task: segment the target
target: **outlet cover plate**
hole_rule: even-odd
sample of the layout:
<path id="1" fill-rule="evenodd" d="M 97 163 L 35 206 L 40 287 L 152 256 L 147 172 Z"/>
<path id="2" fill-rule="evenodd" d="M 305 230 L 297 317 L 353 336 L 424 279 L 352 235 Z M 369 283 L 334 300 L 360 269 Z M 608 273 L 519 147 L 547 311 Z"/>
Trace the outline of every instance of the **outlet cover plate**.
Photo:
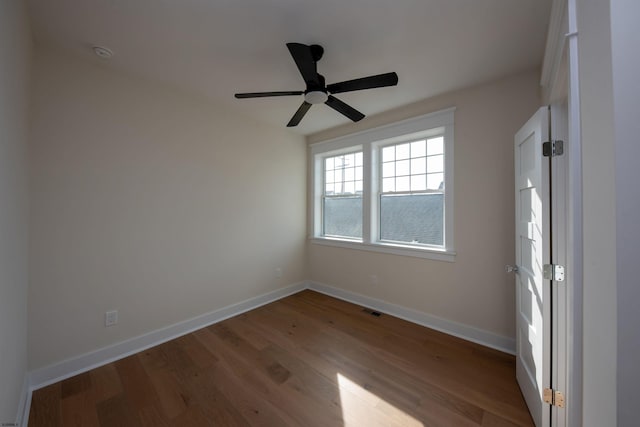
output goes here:
<path id="1" fill-rule="evenodd" d="M 118 312 L 117 310 L 113 310 L 111 311 L 107 311 L 105 314 L 105 325 L 106 327 L 115 325 L 118 321 Z"/>

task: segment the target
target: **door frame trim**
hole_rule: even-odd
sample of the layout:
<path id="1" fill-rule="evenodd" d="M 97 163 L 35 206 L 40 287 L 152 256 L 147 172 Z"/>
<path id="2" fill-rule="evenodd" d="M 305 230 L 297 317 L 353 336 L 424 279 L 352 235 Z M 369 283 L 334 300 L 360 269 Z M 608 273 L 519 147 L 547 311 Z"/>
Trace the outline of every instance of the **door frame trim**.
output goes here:
<path id="1" fill-rule="evenodd" d="M 570 155 L 567 150 L 564 155 L 552 157 L 550 166 L 551 174 L 551 227 L 552 263 L 567 266 L 567 279 L 563 282 L 551 282 L 551 308 L 552 316 L 551 329 L 552 333 L 551 360 L 552 367 L 551 388 L 562 392 L 568 397 L 568 349 L 569 343 L 568 336 L 568 327 L 571 323 L 568 308 L 568 290 L 572 285 L 572 268 L 568 261 L 568 230 L 567 165 Z M 566 102 L 550 104 L 550 139 L 568 140 L 568 106 Z M 565 427 L 567 423 L 567 413 L 565 409 L 554 406 L 551 409 L 551 427 Z"/>

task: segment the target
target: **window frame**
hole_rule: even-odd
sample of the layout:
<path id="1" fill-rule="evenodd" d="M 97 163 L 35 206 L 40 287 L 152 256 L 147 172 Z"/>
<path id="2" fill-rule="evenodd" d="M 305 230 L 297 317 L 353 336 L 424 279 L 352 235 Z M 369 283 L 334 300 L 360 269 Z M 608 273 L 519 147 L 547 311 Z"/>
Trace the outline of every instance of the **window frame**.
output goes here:
<path id="1" fill-rule="evenodd" d="M 311 228 L 310 239 L 312 243 L 317 244 L 439 260 L 453 262 L 455 258 L 453 213 L 454 189 L 454 107 L 432 113 L 329 140 L 311 144 L 309 149 L 311 172 L 310 188 L 311 192 L 310 221 Z M 442 246 L 380 241 L 379 204 L 381 190 L 381 149 L 385 146 L 439 136 L 444 136 L 444 241 Z M 322 235 L 323 222 L 322 201 L 324 190 L 324 158 L 362 150 L 363 154 L 363 204 L 362 239 L 327 236 Z"/>

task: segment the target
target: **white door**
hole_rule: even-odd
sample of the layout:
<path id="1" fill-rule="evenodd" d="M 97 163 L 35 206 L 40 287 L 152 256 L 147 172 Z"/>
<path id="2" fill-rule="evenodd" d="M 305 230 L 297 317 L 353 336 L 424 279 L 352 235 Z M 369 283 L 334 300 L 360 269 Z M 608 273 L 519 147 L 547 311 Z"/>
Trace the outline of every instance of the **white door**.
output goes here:
<path id="1" fill-rule="evenodd" d="M 543 157 L 541 144 L 549 139 L 549 107 L 542 107 L 518 132 L 515 137 L 515 169 L 516 227 L 516 264 L 519 270 L 516 279 L 516 377 L 535 423 L 537 427 L 548 427 L 550 422 L 550 407 L 542 402 L 543 389 L 550 386 L 550 290 L 549 281 L 543 280 L 543 265 L 549 263 L 550 253 L 549 167 L 548 158 Z"/>

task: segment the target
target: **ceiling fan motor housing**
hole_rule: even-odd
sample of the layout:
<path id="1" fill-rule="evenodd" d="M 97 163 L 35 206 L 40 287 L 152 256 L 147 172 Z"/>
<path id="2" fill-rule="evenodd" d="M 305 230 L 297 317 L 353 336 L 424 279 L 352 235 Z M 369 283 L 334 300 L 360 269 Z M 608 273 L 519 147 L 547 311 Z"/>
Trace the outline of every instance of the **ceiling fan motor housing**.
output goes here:
<path id="1" fill-rule="evenodd" d="M 319 104 L 324 103 L 328 100 L 328 95 L 326 91 L 314 90 L 312 91 L 306 91 L 304 97 L 305 101 L 311 104 Z"/>
<path id="2" fill-rule="evenodd" d="M 311 81 L 307 82 L 307 89 L 304 94 L 305 101 L 311 104 L 318 104 L 325 103 L 328 98 L 328 94 L 326 89 L 325 78 L 321 74 L 317 73 L 316 75 L 317 77 L 316 81 Z M 316 46 L 321 47 L 317 45 L 311 45 Z"/>
<path id="3" fill-rule="evenodd" d="M 317 62 L 322 58 L 324 51 L 323 47 L 319 45 L 315 44 L 309 46 L 313 60 Z"/>

